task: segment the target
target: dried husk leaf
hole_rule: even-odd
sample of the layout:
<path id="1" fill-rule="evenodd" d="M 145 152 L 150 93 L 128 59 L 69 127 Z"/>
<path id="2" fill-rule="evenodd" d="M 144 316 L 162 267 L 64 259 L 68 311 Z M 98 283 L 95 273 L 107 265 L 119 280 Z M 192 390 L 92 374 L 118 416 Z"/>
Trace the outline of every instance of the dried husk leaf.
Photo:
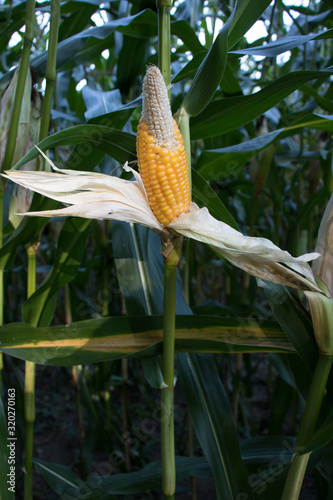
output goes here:
<path id="1" fill-rule="evenodd" d="M 314 292 L 306 291 L 305 294 L 308 301 L 311 313 L 316 341 L 320 352 L 326 355 L 333 355 L 333 298 Z"/>
<path id="2" fill-rule="evenodd" d="M 318 235 L 316 250 L 320 255 L 318 259 L 314 262 L 312 267 L 314 275 L 319 277 L 321 281 L 325 284 L 332 297 L 333 295 L 333 223 L 333 194 L 328 203 L 321 222 Z"/>
<path id="3" fill-rule="evenodd" d="M 47 216 L 64 216 L 68 215 L 89 218 L 119 220 L 139 223 L 161 233 L 168 231 L 198 240 L 212 246 L 218 253 L 238 267 L 257 277 L 296 288 L 322 293 L 316 284 L 310 267 L 307 262 L 318 257 L 317 253 L 307 254 L 295 258 L 275 245 L 268 239 L 245 236 L 228 225 L 212 217 L 206 208 L 200 208 L 192 202 L 188 212 L 181 215 L 165 228 L 157 220 L 151 211 L 140 175 L 126 165 L 125 169 L 133 173 L 135 180 L 130 181 L 102 174 L 63 170 L 62 174 L 42 152 L 46 159 L 58 172 L 25 172 L 13 170 L 6 172 L 6 177 L 19 184 L 58 201 L 72 205 L 63 209 L 41 212 L 31 212 L 25 215 Z"/>

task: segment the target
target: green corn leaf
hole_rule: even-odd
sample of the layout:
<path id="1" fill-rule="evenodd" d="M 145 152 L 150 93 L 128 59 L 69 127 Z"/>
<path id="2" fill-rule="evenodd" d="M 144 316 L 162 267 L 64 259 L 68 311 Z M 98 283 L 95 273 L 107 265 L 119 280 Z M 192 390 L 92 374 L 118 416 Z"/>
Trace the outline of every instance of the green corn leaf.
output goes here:
<path id="1" fill-rule="evenodd" d="M 285 287 L 271 283 L 265 283 L 264 289 L 272 310 L 276 318 L 286 334 L 289 340 L 299 355 L 289 360 L 289 365 L 295 381 L 298 390 L 306 401 L 308 395 L 313 376 L 318 354 L 318 347 L 315 340 L 311 318 L 309 313 L 295 292 Z M 325 420 L 331 409 L 331 402 L 329 398 L 325 398 L 322 404 L 321 411 L 321 418 Z M 328 393 L 332 398 L 333 390 L 332 383 L 328 383 L 327 388 Z"/>
<path id="2" fill-rule="evenodd" d="M 261 500 L 280 500 L 294 451 L 296 439 L 289 436 L 274 436 L 270 435 L 247 439 L 241 442 L 241 451 L 244 462 L 250 475 L 249 482 L 253 490 L 254 498 Z M 325 450 L 312 453 L 310 457 L 308 469 L 309 473 L 313 468 L 325 455 Z"/>
<path id="3" fill-rule="evenodd" d="M 271 42 L 264 45 L 258 46 L 235 50 L 230 52 L 234 54 L 251 55 L 263 56 L 268 57 L 275 57 L 280 54 L 289 50 L 291 50 L 312 40 L 332 38 L 333 36 L 333 29 L 329 29 L 318 34 L 301 35 L 293 36 L 287 36 L 277 40 Z"/>
<path id="4" fill-rule="evenodd" d="M 106 114 L 111 115 L 118 111 L 122 106 L 121 92 L 118 88 L 110 91 L 103 91 L 92 88 L 86 85 L 82 90 L 82 95 L 86 108 L 85 117 L 88 121 L 90 123 L 98 124 L 108 126 L 115 128 L 122 128 L 126 122 L 121 123 L 121 126 L 115 126 L 114 124 L 115 120 L 109 119 L 109 123 L 101 121 L 95 122 L 91 121 L 95 118 L 104 119 Z"/>
<path id="5" fill-rule="evenodd" d="M 74 6 L 76 3 L 76 8 L 72 9 L 66 9 L 67 16 L 63 18 L 61 23 L 59 27 L 59 34 L 58 38 L 59 42 L 67 39 L 81 31 L 82 27 L 89 25 L 91 21 L 91 17 L 98 9 L 98 5 L 94 2 L 83 2 L 79 4 L 76 2 L 74 2 Z M 61 8 L 61 15 L 63 12 Z"/>
<path id="6" fill-rule="evenodd" d="M 226 65 L 228 53 L 228 46 L 232 47 L 248 30 L 258 18 L 270 3 L 269 0 L 238 0 L 234 10 L 228 21 L 223 27 L 198 69 L 191 86 L 183 102 L 183 106 L 188 114 L 192 116 L 197 115 L 202 112 L 212 99 L 222 79 Z"/>
<path id="7" fill-rule="evenodd" d="M 320 189 L 301 207 L 297 215 L 297 219 L 296 220 L 298 225 L 306 224 L 309 219 L 310 215 L 314 211 L 316 206 L 320 207 L 324 205 L 326 201 L 327 197 L 326 190 L 324 189 Z"/>
<path id="8" fill-rule="evenodd" d="M 212 188 L 208 183 L 196 170 L 192 169 L 192 192 L 195 200 L 202 206 L 206 206 L 211 214 L 216 218 L 228 224 L 235 229 L 239 230 L 237 223 L 235 221 L 223 203 Z"/>
<path id="9" fill-rule="evenodd" d="M 112 225 L 112 239 L 117 276 L 125 303 L 127 314 L 131 316 L 159 314 L 163 314 L 163 276 L 164 270 L 163 259 L 161 255 L 161 241 L 159 236 L 148 229 L 139 225 L 129 224 L 115 221 Z M 161 388 L 163 384 L 163 377 L 159 357 L 147 357 L 141 359 L 145 375 L 150 385 L 155 388 Z M 176 290 L 177 295 L 176 308 L 176 314 L 192 314 L 184 298 L 181 280 L 179 274 L 177 275 Z"/>
<path id="10" fill-rule="evenodd" d="M 265 148 L 269 145 L 281 134 L 282 130 L 278 130 L 249 140 L 234 146 L 230 146 L 213 150 L 207 150 L 202 152 L 196 164 L 196 169 L 206 180 L 212 180 L 225 179 L 232 175 L 237 175 L 241 170 L 243 166 L 261 150 Z"/>
<path id="11" fill-rule="evenodd" d="M 36 241 L 40 232 L 47 223 L 49 219 L 41 217 L 24 217 L 15 231 L 8 237 L 0 251 L 0 270 L 9 269 L 14 260 L 18 246 L 32 243 Z M 34 194 L 30 210 L 33 211 L 51 210 L 57 208 L 58 203 L 52 200 L 43 197 L 37 194 Z"/>
<path id="12" fill-rule="evenodd" d="M 161 276 L 161 271 L 163 276 L 163 263 L 160 255 L 160 240 L 158 236 L 142 226 L 115 221 L 112 225 L 112 241 L 118 280 L 125 302 L 127 315 L 134 316 L 148 314 L 162 314 L 163 304 L 163 284 Z"/>
<path id="13" fill-rule="evenodd" d="M 41 460 L 34 459 L 35 468 L 53 490 L 64 500 L 70 499 L 67 495 L 85 495 L 85 499 L 94 500 L 100 499 L 109 494 L 129 494 L 137 492 L 145 492 L 148 488 L 157 490 L 161 488 L 161 477 L 160 462 L 153 462 L 139 471 L 126 474 L 126 482 L 123 474 L 113 474 L 113 468 L 110 463 L 96 464 L 93 473 L 100 481 L 92 482 L 85 482 L 77 477 L 70 468 Z M 250 475 L 249 481 L 258 499 L 263 500 L 278 500 L 281 495 L 288 468 L 292 457 L 294 446 L 293 439 L 286 436 L 266 436 L 243 440 L 240 445 L 242 458 Z M 205 457 L 198 457 L 192 458 L 176 456 L 176 464 L 177 476 L 179 480 L 191 476 L 206 478 L 212 477 L 212 473 Z"/>
<path id="14" fill-rule="evenodd" d="M 121 130 L 126 124 L 130 118 L 134 110 L 137 106 L 141 106 L 141 97 L 125 105 L 121 105 L 121 96 L 118 90 L 111 91 L 107 93 L 99 92 L 88 87 L 90 89 L 85 91 L 85 102 L 91 114 L 95 114 L 86 123 L 90 125 L 99 125 L 110 128 Z M 105 152 L 94 147 L 90 151 L 86 151 L 82 154 L 83 143 L 80 140 L 79 144 L 75 144 L 73 149 L 69 157 L 66 162 L 66 168 L 77 170 L 91 170 L 101 161 L 105 154 Z M 133 152 L 132 145 L 130 157 Z M 106 103 L 104 100 L 108 98 Z"/>
<path id="15" fill-rule="evenodd" d="M 242 457 L 249 472 L 254 473 L 263 468 L 273 461 L 281 461 L 282 464 L 288 467 L 293 455 L 294 449 L 295 439 L 289 436 L 282 435 L 280 436 L 260 436 L 253 438 L 249 438 L 241 441 L 240 445 Z"/>
<path id="16" fill-rule="evenodd" d="M 33 461 L 34 466 L 37 471 L 45 480 L 49 485 L 58 495 L 62 495 L 63 493 L 77 489 L 82 488 L 81 494 L 82 493 L 85 485 L 85 483 L 81 480 L 72 472 L 70 468 L 57 464 L 53 464 L 37 459 Z"/>
<path id="17" fill-rule="evenodd" d="M 111 494 L 130 495 L 137 493 L 144 493 L 150 490 L 161 490 L 161 466 L 160 462 L 152 462 L 141 469 L 141 470 L 124 474 L 113 474 L 113 465 L 105 462 L 102 465 L 96 464 L 93 472 L 98 482 L 89 481 L 85 482 L 76 477 L 69 468 L 41 460 L 34 460 L 34 465 L 36 469 L 55 492 L 59 494 L 63 500 L 69 500 L 69 498 L 75 498 L 79 495 L 84 495 L 85 500 L 102 500 L 106 498 Z M 186 457 L 176 457 L 176 467 L 177 479 L 180 481 L 190 476 L 205 477 L 211 477 L 211 472 L 207 463 L 203 457 L 190 458 Z M 119 463 L 119 456 L 117 460 Z"/>
<path id="18" fill-rule="evenodd" d="M 170 23 L 171 34 L 176 36 L 181 39 L 185 43 L 186 49 L 191 51 L 193 55 L 205 49 L 204 48 L 201 43 L 195 32 L 188 22 L 181 20 L 175 20 Z"/>
<path id="19" fill-rule="evenodd" d="M 145 55 L 147 50 L 147 40 L 134 38 L 130 36 L 124 36 L 121 50 L 119 56 L 117 68 L 117 87 L 123 94 L 127 95 L 133 83 L 141 73 L 144 66 Z"/>
<path id="20" fill-rule="evenodd" d="M 208 104 L 211 100 L 222 78 L 226 64 L 227 58 L 228 28 L 228 23 L 222 29 L 213 44 L 211 48 L 198 68 L 191 86 L 183 102 L 183 106 L 187 113 L 193 116 L 199 114 Z"/>
<path id="21" fill-rule="evenodd" d="M 206 150 L 202 152 L 195 166 L 196 170 L 207 180 L 213 180 L 224 179 L 232 175 L 237 175 L 243 166 L 259 152 L 270 145 L 276 140 L 280 138 L 295 134 L 298 131 L 305 127 L 329 131 L 333 131 L 333 115 L 308 114 L 294 121 L 287 126 L 266 134 L 235 145 L 213 150 Z M 299 155 L 299 151 L 295 154 Z"/>
<path id="22" fill-rule="evenodd" d="M 303 361 L 310 371 L 314 371 L 318 349 L 315 341 L 311 319 L 309 314 L 296 294 L 288 288 L 281 285 L 266 282 L 264 289 L 272 310 L 276 318 Z"/>
<path id="23" fill-rule="evenodd" d="M 314 434 L 310 441 L 308 443 L 299 453 L 300 455 L 310 453 L 318 449 L 322 448 L 332 441 L 333 437 L 333 410 L 332 408 L 327 417 Z"/>
<path id="24" fill-rule="evenodd" d="M 77 158 L 72 158 L 72 168 L 75 168 L 75 161 L 80 161 L 93 152 L 93 150 L 102 151 L 115 159 L 122 164 L 128 161 L 134 161 L 136 158 L 136 140 L 135 135 L 105 126 L 87 124 L 83 125 L 79 125 L 62 130 L 40 141 L 37 145 L 43 152 L 54 147 L 62 145 L 72 146 L 79 144 L 80 146 L 77 151 Z M 13 167 L 17 169 L 36 157 L 40 154 L 36 148 L 33 148 Z M 89 165 L 87 165 L 87 170 L 89 169 Z"/>
<path id="25" fill-rule="evenodd" d="M 112 225 L 112 240 L 118 281 L 124 298 L 127 314 L 131 316 L 159 314 L 163 314 L 163 262 L 160 253 L 161 242 L 159 236 L 143 226 L 116 221 Z M 141 359 L 145 377 L 152 388 L 159 388 L 163 387 L 163 377 L 159 355 Z"/>
<path id="26" fill-rule="evenodd" d="M 93 124 L 106 126 L 121 130 L 125 125 L 130 118 L 136 106 L 141 106 L 141 99 L 137 99 L 129 103 L 120 107 L 114 111 L 99 115 L 89 119 L 87 122 L 89 124 Z"/>
<path id="27" fill-rule="evenodd" d="M 191 130 L 191 139 L 198 139 L 216 136 L 236 129 L 248 123 L 270 109 L 308 81 L 324 77 L 329 78 L 333 71 L 331 68 L 323 71 L 299 71 L 287 74 L 279 78 L 267 85 L 261 90 L 253 94 L 244 96 L 226 98 L 213 101 L 198 116 L 191 118 L 190 122 Z"/>
<path id="28" fill-rule="evenodd" d="M 263 12 L 264 12 L 271 2 L 268 0 L 238 0 L 232 17 L 229 30 L 228 41 L 228 47 L 230 48 L 234 46 L 246 33 L 254 24 L 259 18 Z"/>
<path id="29" fill-rule="evenodd" d="M 38 326 L 47 326 L 51 321 L 55 310 L 57 294 L 58 290 L 67 284 L 76 274 L 80 266 L 83 254 L 85 251 L 86 245 L 85 245 L 91 221 L 78 218 L 67 218 L 64 223 L 58 238 L 57 247 L 52 269 L 44 281 L 32 296 L 27 300 L 23 306 L 23 321 Z"/>
<path id="30" fill-rule="evenodd" d="M 69 325 L 50 327 L 34 327 L 25 323 L 12 323 L 0 327 L 0 350 L 13 356 L 41 364 L 66 366 L 76 364 L 86 364 L 132 356 L 145 357 L 161 354 L 162 344 L 163 316 L 153 315 L 151 316 L 115 317 L 101 318 L 75 322 Z M 276 322 L 266 321 L 255 322 L 251 319 L 196 315 L 178 315 L 176 319 L 176 352 L 227 352 L 275 352 L 294 353 L 294 349 Z"/>
<path id="31" fill-rule="evenodd" d="M 199 67 L 203 61 L 207 53 L 208 52 L 203 50 L 199 52 L 182 68 L 182 69 L 172 77 L 172 84 L 179 82 L 186 78 L 192 78 L 195 74 Z"/>
<path id="32" fill-rule="evenodd" d="M 300 132 L 302 128 L 306 127 L 311 128 L 318 130 L 324 130 L 332 132 L 333 130 L 333 115 L 326 115 L 315 113 L 310 113 L 300 117 L 296 120 L 292 120 L 287 126 L 284 130 L 282 137 L 290 135 L 291 133 L 295 133 Z"/>
<path id="33" fill-rule="evenodd" d="M 244 462 L 249 473 L 249 483 L 253 491 L 254 498 L 262 500 L 280 500 L 294 450 L 294 439 L 288 436 L 270 436 L 262 436 L 245 440 L 241 442 L 241 451 Z"/>
<path id="34" fill-rule="evenodd" d="M 160 356 L 151 356 L 153 357 L 141 358 L 142 365 L 144 372 L 145 377 L 148 382 L 150 386 L 156 389 L 161 389 L 169 387 L 165 383 L 163 377 L 161 362 Z"/>
<path id="35" fill-rule="evenodd" d="M 157 30 L 157 15 L 149 8 L 134 15 L 112 20 L 101 26 L 97 26 L 77 33 L 64 39 L 58 43 L 56 65 L 57 69 L 66 67 L 67 68 L 86 62 L 92 61 L 96 56 L 100 55 L 103 50 L 109 48 L 114 31 L 118 31 L 135 39 L 146 39 L 156 36 Z M 183 40 L 188 49 L 195 53 L 203 48 L 193 30 L 188 24 L 183 21 L 176 21 L 171 23 L 171 32 Z M 41 76 L 45 76 L 47 56 L 47 50 L 31 59 L 31 63 L 38 71 Z M 12 76 L 12 70 L 3 76 L 0 80 L 0 88 L 6 88 Z M 18 21 L 18 26 L 24 24 L 24 10 L 22 21 Z M 76 20 L 81 17 L 75 12 Z"/>
<path id="36" fill-rule="evenodd" d="M 215 480 L 217 497 L 227 500 L 235 499 L 239 495 L 248 495 L 248 499 L 252 497 L 251 490 L 249 486 L 247 472 L 241 458 L 236 428 L 230 406 L 213 359 L 209 356 L 202 356 L 186 354 L 178 357 L 177 364 L 180 382 L 186 398 L 191 414 L 195 431 L 206 458 L 211 467 Z"/>
<path id="37" fill-rule="evenodd" d="M 132 16 L 128 16 L 110 21 L 106 24 L 82 31 L 58 43 L 56 65 L 57 69 L 66 65 L 71 67 L 86 61 L 90 61 L 98 54 L 109 47 L 110 39 L 115 30 L 136 38 L 148 38 L 156 35 L 157 27 L 157 15 L 151 9 L 147 9 Z M 48 51 L 45 51 L 37 56 L 31 58 L 31 65 L 36 68 L 41 76 L 45 75 L 47 58 Z M 9 72 L 0 79 L 0 88 L 5 88 L 10 80 L 13 71 Z"/>
<path id="38" fill-rule="evenodd" d="M 270 354 L 270 360 L 276 372 L 278 377 L 282 379 L 286 384 L 293 388 L 295 388 L 295 382 L 293 378 L 292 372 L 290 369 L 288 361 L 288 356 L 282 356 L 275 354 Z"/>
<path id="39" fill-rule="evenodd" d="M 163 310 L 163 259 L 161 255 L 161 241 L 159 236 L 143 226 L 114 221 L 112 225 L 112 238 L 115 261 L 119 283 L 125 300 L 127 314 L 131 316 L 147 314 L 162 314 Z M 192 314 L 184 298 L 180 276 L 178 274 L 177 281 L 177 301 L 176 310 L 177 314 Z"/>
<path id="40" fill-rule="evenodd" d="M 276 435 L 282 435 L 284 422 L 292 401 L 295 396 L 295 392 L 294 388 L 289 385 L 284 379 L 278 376 L 274 383 L 274 388 L 272 398 L 270 417 L 268 428 L 269 434 Z"/>
<path id="41" fill-rule="evenodd" d="M 314 88 L 308 85 L 304 85 L 302 88 L 302 91 L 304 95 L 308 95 L 313 97 L 321 108 L 330 113 L 332 113 L 333 111 L 333 104 L 331 100 L 323 96 Z"/>

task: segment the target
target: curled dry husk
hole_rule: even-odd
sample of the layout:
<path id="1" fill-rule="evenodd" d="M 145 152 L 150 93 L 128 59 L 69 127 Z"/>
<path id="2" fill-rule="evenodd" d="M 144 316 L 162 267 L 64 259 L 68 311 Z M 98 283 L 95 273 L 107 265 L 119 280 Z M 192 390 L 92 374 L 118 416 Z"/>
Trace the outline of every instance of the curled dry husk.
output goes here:
<path id="1" fill-rule="evenodd" d="M 95 219 L 106 219 L 127 221 L 141 224 L 161 233 L 171 232 L 201 241 L 213 247 L 218 253 L 238 267 L 259 278 L 292 287 L 322 293 L 315 281 L 308 261 L 318 257 L 318 253 L 306 254 L 296 258 L 275 245 L 268 239 L 245 236 L 228 225 L 212 217 L 207 208 L 200 208 L 192 202 L 187 213 L 181 215 L 166 227 L 162 226 L 151 211 L 140 175 L 127 165 L 123 168 L 133 173 L 134 181 L 128 181 L 117 177 L 96 173 L 60 170 L 41 152 L 56 172 L 38 172 L 6 171 L 5 176 L 14 182 L 50 198 L 69 205 L 62 209 L 40 212 L 31 212 L 27 215 L 52 217 L 53 216 L 74 216 Z"/>
<path id="2" fill-rule="evenodd" d="M 315 276 L 320 280 L 321 286 L 325 293 L 325 295 L 314 292 L 307 291 L 305 292 L 309 305 L 313 322 L 315 337 L 320 352 L 327 355 L 333 355 L 333 259 L 333 196 L 332 194 L 325 211 L 320 225 L 317 242 L 316 250 L 319 254 L 319 258 L 314 261 L 312 268 Z"/>
<path id="3" fill-rule="evenodd" d="M 29 151 L 38 140 L 39 136 L 42 105 L 42 101 L 41 94 L 34 89 L 32 79 L 30 67 L 27 72 L 20 114 L 15 147 L 12 163 L 14 165 Z M 19 72 L 19 67 L 15 71 L 11 82 L 3 94 L 0 101 L 0 164 L 2 164 L 5 155 L 9 131 Z M 32 192 L 18 185 L 11 198 L 10 205 L 10 214 L 26 212 L 30 206 L 32 196 Z M 38 165 L 38 159 L 34 159 L 24 165 L 23 170 L 36 170 Z M 14 227 L 17 227 L 21 219 L 14 215 L 10 215 L 10 220 Z"/>
<path id="4" fill-rule="evenodd" d="M 332 297 L 333 295 L 333 194 L 329 201 L 325 211 L 320 225 L 317 242 L 316 249 L 320 256 L 312 265 L 314 275 L 319 277 L 321 281 L 325 284 Z"/>

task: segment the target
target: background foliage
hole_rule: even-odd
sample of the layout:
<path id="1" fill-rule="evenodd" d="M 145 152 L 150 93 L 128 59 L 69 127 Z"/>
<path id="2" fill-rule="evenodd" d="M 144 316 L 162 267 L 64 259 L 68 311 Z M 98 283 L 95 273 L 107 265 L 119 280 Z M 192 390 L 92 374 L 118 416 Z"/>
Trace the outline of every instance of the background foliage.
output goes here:
<path id="1" fill-rule="evenodd" d="M 24 450 L 21 358 L 50 366 L 37 369 L 38 426 L 44 438 L 51 430 L 44 424 L 56 410 L 58 393 L 62 403 L 74 393 L 76 400 L 71 406 L 72 439 L 77 445 L 62 458 L 60 442 L 53 437 L 54 460 L 35 451 L 35 474 L 42 476 L 48 485 L 37 482 L 36 498 L 51 498 L 112 498 L 116 496 L 160 498 L 160 469 L 158 450 L 158 391 L 161 381 L 159 363 L 163 284 L 163 267 L 158 236 L 141 227 L 102 221 L 24 219 L 16 230 L 8 220 L 12 185 L 5 186 L 4 244 L 0 252 L 1 269 L 5 269 L 5 326 L 0 329 L 1 347 L 6 354 L 3 393 L 13 385 L 17 388 L 17 428 L 21 454 Z M 207 205 L 214 216 L 250 235 L 267 237 L 294 255 L 314 250 L 319 224 L 332 189 L 332 1 L 264 1 L 214 2 L 193 0 L 173 3 L 171 29 L 172 107 L 175 114 L 182 104 L 190 116 L 193 198 L 200 206 Z M 198 497 L 280 499 L 317 352 L 310 318 L 301 296 L 280 286 L 260 283 L 220 259 L 209 249 L 196 242 L 186 240 L 180 268 L 177 295 L 177 345 L 178 378 L 176 397 L 178 498 L 186 498 L 191 487 L 187 477 L 207 478 L 198 482 Z M 61 1 L 56 80 L 49 136 L 40 143 L 41 149 L 50 149 L 58 167 L 123 175 L 119 166 L 126 161 L 135 163 L 135 133 L 140 115 L 142 77 L 148 64 L 157 64 L 157 17 L 155 1 L 73 1 Z M 320 419 L 322 425 L 313 442 L 307 488 L 304 498 L 332 499 L 332 375 Z M 0 7 L 0 87 L 5 90 L 22 53 L 26 2 L 6 0 Z M 44 92 L 51 2 L 37 3 L 31 61 L 36 76 L 35 91 Z M 23 246 L 38 240 L 37 291 L 26 301 L 27 256 Z M 32 204 L 38 209 L 51 202 L 35 196 Z M 0 434 L 4 437 L 4 415 L 0 407 Z M 48 401 L 41 398 L 44 390 L 50 395 Z M 24 161 L 37 155 L 34 149 Z M 117 361 L 127 355 L 130 362 Z M 63 392 L 59 380 L 69 388 Z M 113 341 L 120 338 L 121 349 Z M 127 472 L 126 480 L 117 474 Z"/>

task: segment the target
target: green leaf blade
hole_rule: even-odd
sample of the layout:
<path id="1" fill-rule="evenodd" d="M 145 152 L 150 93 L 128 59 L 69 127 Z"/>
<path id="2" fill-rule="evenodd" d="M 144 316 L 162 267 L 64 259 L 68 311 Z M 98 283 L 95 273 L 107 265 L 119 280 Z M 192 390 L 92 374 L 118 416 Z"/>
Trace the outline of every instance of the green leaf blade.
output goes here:
<path id="1" fill-rule="evenodd" d="M 129 357 L 147 357 L 161 354 L 163 333 L 163 316 L 159 315 L 126 317 L 120 316 L 79 321 L 68 325 L 49 327 L 35 327 L 26 323 L 11 323 L 0 327 L 1 344 L 0 350 L 15 357 L 37 363 L 64 366 L 93 363 Z M 193 315 L 177 315 L 176 326 L 176 352 L 226 353 L 239 352 L 280 352 L 295 353 L 294 349 L 276 322 L 264 321 L 259 324 L 245 318 L 220 318 L 215 316 Z"/>
<path id="2" fill-rule="evenodd" d="M 191 139 L 201 139 L 216 136 L 236 129 L 248 123 L 270 109 L 304 84 L 311 80 L 323 77 L 329 78 L 333 71 L 328 69 L 323 71 L 297 71 L 281 77 L 266 86 L 261 90 L 253 94 L 245 96 L 225 98 L 213 101 L 201 113 L 190 120 L 191 134 Z"/>
<path id="3" fill-rule="evenodd" d="M 193 355 L 182 355 L 178 361 L 179 379 L 183 389 L 191 414 L 195 430 L 202 448 L 214 474 L 217 496 L 226 500 L 231 500 L 242 494 L 247 494 L 249 499 L 252 496 L 248 481 L 248 477 L 242 460 L 232 413 L 214 362 L 210 357 Z"/>

